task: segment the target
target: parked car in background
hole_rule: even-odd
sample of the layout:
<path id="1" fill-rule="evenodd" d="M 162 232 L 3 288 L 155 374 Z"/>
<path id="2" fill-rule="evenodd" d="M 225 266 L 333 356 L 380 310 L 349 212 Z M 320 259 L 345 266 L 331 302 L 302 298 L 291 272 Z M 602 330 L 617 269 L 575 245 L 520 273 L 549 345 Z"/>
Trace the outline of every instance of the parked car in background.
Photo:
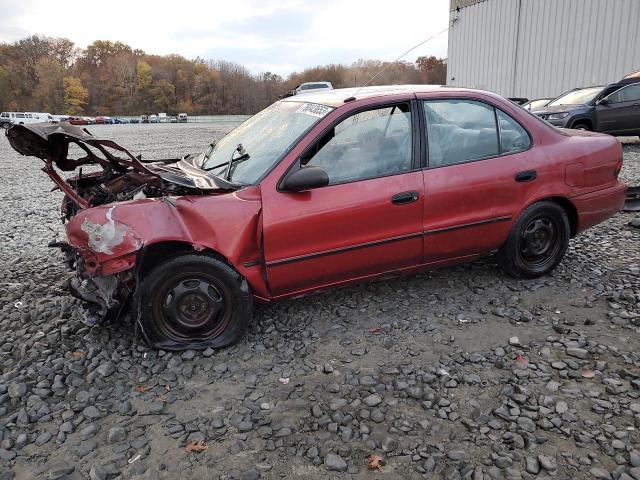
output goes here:
<path id="1" fill-rule="evenodd" d="M 509 100 L 519 105 L 523 105 L 529 101 L 529 99 L 522 97 L 510 97 Z"/>
<path id="2" fill-rule="evenodd" d="M 187 113 L 179 113 L 178 118 L 178 122 L 181 123 L 187 123 L 188 116 Z"/>
<path id="3" fill-rule="evenodd" d="M 168 122 L 168 118 L 166 113 L 163 112 L 158 114 L 158 119 L 159 123 L 166 123 Z"/>
<path id="4" fill-rule="evenodd" d="M 135 124 L 136 124 L 140 123 L 141 119 L 138 117 L 130 117 L 132 118 L 128 119 L 128 123 Z"/>
<path id="5" fill-rule="evenodd" d="M 90 124 L 95 124 L 95 117 L 85 116 L 81 117 L 87 122 L 89 122 L 86 124 L 92 125 Z"/>
<path id="6" fill-rule="evenodd" d="M 52 115 L 54 124 L 55 123 L 58 123 L 63 121 L 67 121 L 69 117 L 68 115 Z"/>
<path id="7" fill-rule="evenodd" d="M 53 117 L 50 113 L 44 112 L 26 112 L 27 115 L 31 115 L 33 122 L 29 122 L 31 123 L 46 122 L 51 122 L 54 120 Z"/>
<path id="8" fill-rule="evenodd" d="M 70 116 L 66 121 L 72 125 L 89 125 L 89 121 L 84 117 L 74 116 Z"/>
<path id="9" fill-rule="evenodd" d="M 178 118 L 175 116 L 171 116 L 169 120 L 171 124 L 172 123 L 178 123 Z"/>
<path id="10" fill-rule="evenodd" d="M 596 131 L 620 136 L 633 135 L 640 135 L 640 78 L 630 77 L 623 81 L 605 86 L 590 87 L 573 90 L 555 99 L 546 106 L 532 112 L 555 126 L 584 130 Z"/>
<path id="11" fill-rule="evenodd" d="M 331 90 L 334 88 L 330 82 L 326 82 L 309 82 L 303 83 L 295 89 L 295 95 L 304 94 Z"/>
<path id="12" fill-rule="evenodd" d="M 548 105 L 553 99 L 554 98 L 543 98 L 539 99 L 531 100 L 523 104 L 522 103 L 522 107 L 528 110 L 537 110 L 542 108 Z"/>
<path id="13" fill-rule="evenodd" d="M 159 123 L 159 119 L 157 115 L 153 114 L 152 114 L 148 116 L 149 120 L 149 123 Z"/>
<path id="14" fill-rule="evenodd" d="M 116 168 L 99 156 L 97 148 L 109 143 L 70 126 L 34 125 L 12 126 L 6 134 L 17 152 L 42 158 L 52 179 L 66 195 L 63 205 L 68 243 L 60 244 L 76 276 L 69 282 L 74 295 L 85 303 L 80 313 L 91 326 L 131 308 L 145 340 L 154 347 L 172 350 L 226 346 L 241 338 L 249 325 L 254 301 L 267 302 L 394 273 L 406 273 L 472 260 L 497 251 L 499 264 L 512 276 L 531 278 L 549 274 L 562 260 L 572 237 L 617 213 L 624 205 L 626 186 L 618 181 L 623 159 L 621 143 L 609 136 L 557 129 L 504 98 L 489 92 L 462 88 L 416 85 L 334 90 L 292 97 L 276 102 L 198 154 L 143 165 L 134 154 L 123 148 Z M 104 171 L 64 180 L 53 168 L 75 166 L 65 147 L 72 141 L 92 148 L 90 156 L 75 167 L 91 164 Z"/>
<path id="15" fill-rule="evenodd" d="M 150 123 L 149 116 L 150 115 L 141 115 L 140 118 L 141 123 Z"/>

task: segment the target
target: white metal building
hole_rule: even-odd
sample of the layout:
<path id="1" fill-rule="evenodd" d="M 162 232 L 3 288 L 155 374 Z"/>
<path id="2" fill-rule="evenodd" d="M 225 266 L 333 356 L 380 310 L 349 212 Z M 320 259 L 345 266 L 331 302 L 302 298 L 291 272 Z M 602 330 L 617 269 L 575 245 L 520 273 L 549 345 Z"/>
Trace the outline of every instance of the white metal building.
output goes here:
<path id="1" fill-rule="evenodd" d="M 508 97 L 524 97 L 529 98 L 554 97 L 572 88 L 617 82 L 627 73 L 640 69 L 640 0 L 450 0 L 450 28 L 448 36 L 448 61 L 447 84 L 487 89 Z"/>

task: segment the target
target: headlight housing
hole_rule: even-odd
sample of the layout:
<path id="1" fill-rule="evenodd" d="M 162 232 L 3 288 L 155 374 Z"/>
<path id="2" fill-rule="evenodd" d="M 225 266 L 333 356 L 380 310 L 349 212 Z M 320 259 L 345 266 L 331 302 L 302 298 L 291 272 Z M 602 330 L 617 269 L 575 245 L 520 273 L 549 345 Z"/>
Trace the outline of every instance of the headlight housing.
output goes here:
<path id="1" fill-rule="evenodd" d="M 547 117 L 548 120 L 560 120 L 566 118 L 569 114 L 569 112 L 561 112 L 557 113 L 549 114 Z"/>

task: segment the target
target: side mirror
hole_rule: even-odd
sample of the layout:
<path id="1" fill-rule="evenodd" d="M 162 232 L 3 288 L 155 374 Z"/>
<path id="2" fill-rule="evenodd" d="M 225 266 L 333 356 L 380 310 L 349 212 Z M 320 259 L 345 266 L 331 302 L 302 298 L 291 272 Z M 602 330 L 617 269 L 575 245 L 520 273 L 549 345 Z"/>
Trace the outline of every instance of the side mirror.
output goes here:
<path id="1" fill-rule="evenodd" d="M 306 167 L 302 167 L 290 174 L 285 180 L 282 188 L 287 191 L 299 192 L 326 186 L 329 182 L 329 178 L 326 172 L 321 168 L 313 166 L 308 166 Z"/>

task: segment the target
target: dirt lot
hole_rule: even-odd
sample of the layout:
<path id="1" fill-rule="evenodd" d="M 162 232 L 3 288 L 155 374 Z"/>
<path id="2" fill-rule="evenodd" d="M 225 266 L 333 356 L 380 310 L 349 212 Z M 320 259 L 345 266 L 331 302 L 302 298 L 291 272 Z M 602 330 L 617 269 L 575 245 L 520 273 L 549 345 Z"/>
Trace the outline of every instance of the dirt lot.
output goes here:
<path id="1" fill-rule="evenodd" d="M 640 479 L 640 231 L 626 226 L 633 216 L 621 214 L 574 239 L 563 263 L 551 276 L 531 281 L 512 280 L 499 271 L 491 259 L 414 276 L 376 282 L 258 308 L 247 339 L 223 351 L 171 353 L 154 351 L 135 339 L 131 321 L 91 329 L 82 325 L 74 311 L 74 300 L 61 288 L 69 276 L 58 254 L 45 245 L 63 231 L 58 216 L 60 192 L 54 192 L 37 159 L 20 157 L 0 138 L 0 286 L 0 479 L 63 478 L 219 479 L 294 478 L 410 479 L 414 478 L 477 479 Z M 95 135 L 108 136 L 150 159 L 201 150 L 217 134 L 211 125 L 160 125 L 89 126 Z M 623 179 L 640 185 L 640 143 L 626 143 Z M 370 454 L 384 458 L 379 472 L 366 468 Z M 203 452 L 186 452 L 186 444 L 203 441 Z"/>

